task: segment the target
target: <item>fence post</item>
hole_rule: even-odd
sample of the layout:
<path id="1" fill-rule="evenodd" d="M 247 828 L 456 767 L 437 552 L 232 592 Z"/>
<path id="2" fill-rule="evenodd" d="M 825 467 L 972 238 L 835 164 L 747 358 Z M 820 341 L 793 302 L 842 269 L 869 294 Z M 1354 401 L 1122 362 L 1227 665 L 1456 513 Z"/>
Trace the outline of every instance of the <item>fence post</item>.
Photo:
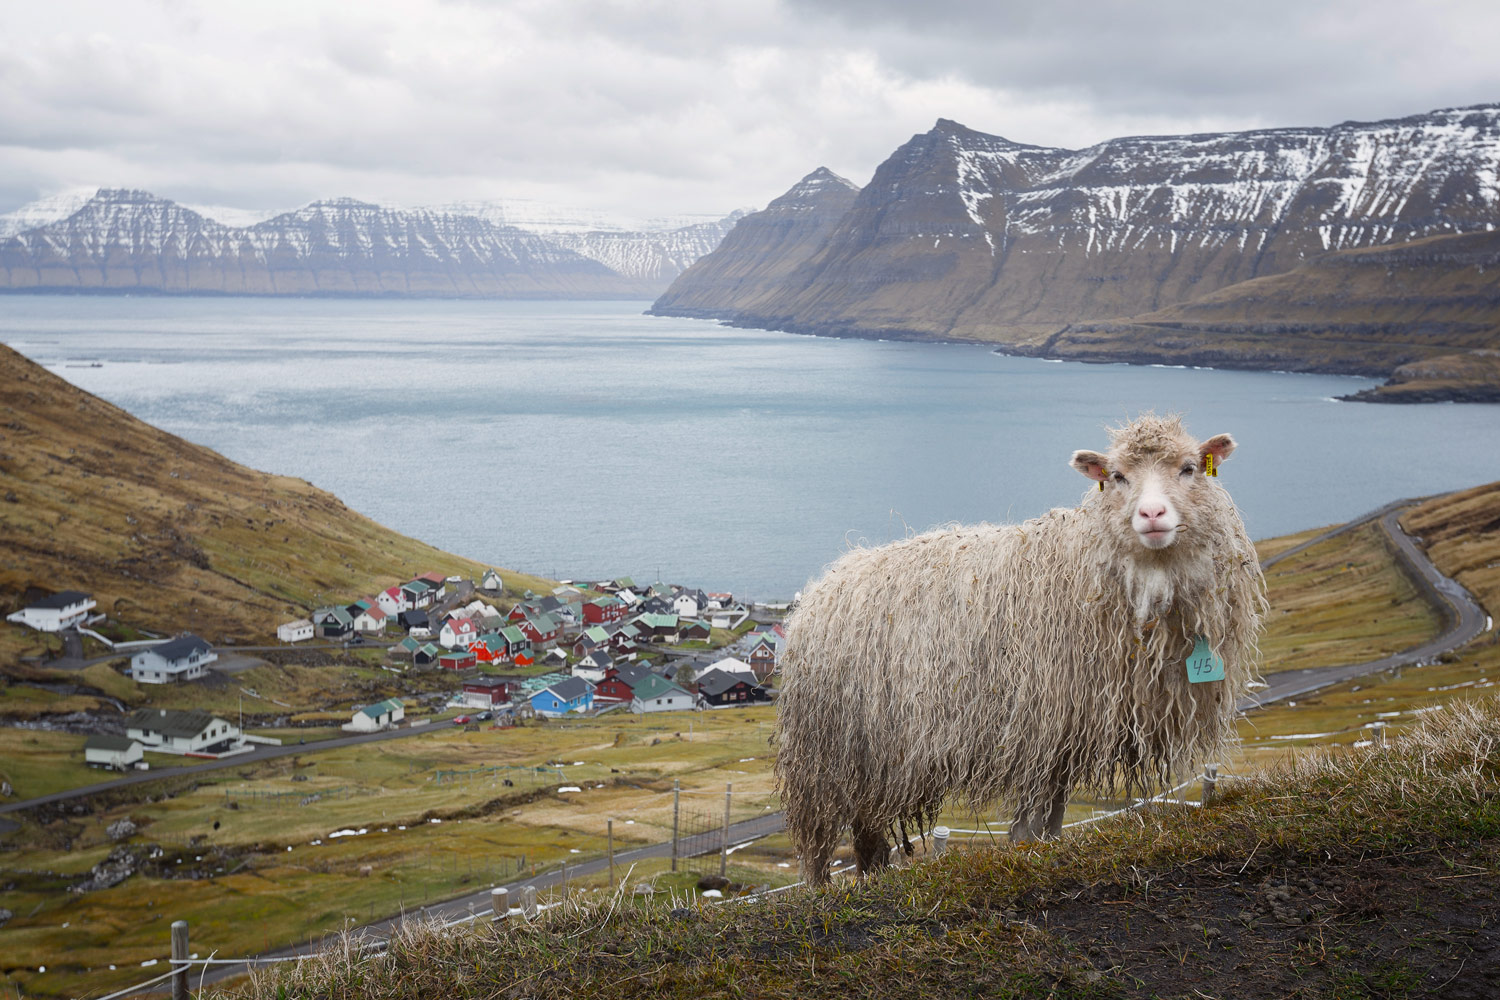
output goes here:
<path id="1" fill-rule="evenodd" d="M 537 914 L 536 889 L 534 885 L 527 885 L 522 888 L 522 906 L 523 915 L 529 919 Z"/>
<path id="2" fill-rule="evenodd" d="M 492 915 L 494 920 L 501 920 L 507 918 L 509 910 L 508 891 L 505 887 L 496 887 L 491 890 Z"/>
<path id="3" fill-rule="evenodd" d="M 188 967 L 185 963 L 189 954 L 189 925 L 184 919 L 172 922 L 170 930 L 171 958 L 175 972 L 172 979 L 173 1000 L 189 1000 Z"/>
<path id="4" fill-rule="evenodd" d="M 721 839 L 720 876 L 725 878 L 727 867 L 727 856 L 729 833 L 732 790 L 732 782 L 726 784 L 725 808 Z"/>
<path id="5" fill-rule="evenodd" d="M 946 826 L 940 825 L 935 827 L 932 832 L 933 842 L 933 852 L 934 856 L 940 856 L 945 852 L 948 839 L 950 835 L 950 829 Z"/>
<path id="6" fill-rule="evenodd" d="M 679 822 L 680 779 L 674 779 L 673 800 L 673 816 L 671 858 L 671 870 L 674 872 L 678 870 L 678 860 L 679 848 L 678 844 Z"/>
<path id="7" fill-rule="evenodd" d="M 1216 793 L 1216 785 L 1218 774 L 1218 764 L 1205 764 L 1205 770 L 1203 776 L 1203 788 L 1201 800 L 1203 806 L 1211 805 Z"/>
<path id="8" fill-rule="evenodd" d="M 612 891 L 615 885 L 615 868 L 612 831 L 613 823 L 612 818 L 607 821 L 607 847 L 609 870 L 609 887 Z"/>
<path id="9" fill-rule="evenodd" d="M 1386 746 L 1386 723 L 1381 719 L 1371 723 L 1370 727 L 1372 739 L 1376 746 L 1383 748 Z"/>

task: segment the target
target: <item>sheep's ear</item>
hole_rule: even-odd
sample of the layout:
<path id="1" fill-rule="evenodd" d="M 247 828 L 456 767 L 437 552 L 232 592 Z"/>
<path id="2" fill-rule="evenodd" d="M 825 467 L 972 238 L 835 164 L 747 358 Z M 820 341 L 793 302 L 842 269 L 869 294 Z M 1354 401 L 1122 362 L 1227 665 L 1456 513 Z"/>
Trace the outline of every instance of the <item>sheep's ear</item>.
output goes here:
<path id="1" fill-rule="evenodd" d="M 1236 449 L 1236 443 L 1230 434 L 1218 434 L 1202 442 L 1198 448 L 1200 463 L 1200 468 L 1209 469 L 1208 460 L 1209 456 L 1213 457 L 1212 469 L 1216 470 Z"/>
<path id="2" fill-rule="evenodd" d="M 1071 465 L 1088 478 L 1101 483 L 1108 478 L 1109 473 L 1107 469 L 1105 456 L 1093 451 L 1080 450 L 1074 452 L 1071 459 Z"/>

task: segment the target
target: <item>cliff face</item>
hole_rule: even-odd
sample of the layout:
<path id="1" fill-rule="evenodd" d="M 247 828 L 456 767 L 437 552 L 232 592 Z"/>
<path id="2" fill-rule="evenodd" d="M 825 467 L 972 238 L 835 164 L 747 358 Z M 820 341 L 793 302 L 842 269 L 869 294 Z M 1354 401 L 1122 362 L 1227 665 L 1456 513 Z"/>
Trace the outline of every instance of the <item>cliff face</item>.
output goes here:
<path id="1" fill-rule="evenodd" d="M 1064 324 L 1137 315 L 1196 298 L 1241 281 L 1283 272 L 1328 251 L 1397 243 L 1438 234 L 1483 230 L 1500 221 L 1500 106 L 1485 106 L 1323 129 L 1274 129 L 1240 133 L 1114 139 L 1083 151 L 1027 146 L 945 121 L 896 150 L 811 254 L 799 245 L 794 260 L 731 260 L 737 254 L 765 256 L 767 249 L 723 243 L 715 270 L 688 271 L 656 308 L 690 301 L 697 314 L 725 316 L 743 324 L 837 334 L 968 338 L 1035 347 Z M 722 276 L 776 273 L 777 282 L 734 284 Z"/>
<path id="2" fill-rule="evenodd" d="M 470 217 L 423 211 L 396 211 L 349 199 L 319 202 L 248 227 L 230 227 L 147 192 L 103 189 L 72 216 L 0 241 L 0 290 L 106 291 L 146 290 L 171 293 L 404 295 L 498 297 L 634 297 L 652 294 L 661 282 L 629 277 L 533 234 Z"/>
<path id="3" fill-rule="evenodd" d="M 741 218 L 713 252 L 700 258 L 680 276 L 654 304 L 650 312 L 657 315 L 726 318 L 760 315 L 765 299 L 776 297 L 789 279 L 822 244 L 853 204 L 859 188 L 821 166 L 764 209 Z"/>

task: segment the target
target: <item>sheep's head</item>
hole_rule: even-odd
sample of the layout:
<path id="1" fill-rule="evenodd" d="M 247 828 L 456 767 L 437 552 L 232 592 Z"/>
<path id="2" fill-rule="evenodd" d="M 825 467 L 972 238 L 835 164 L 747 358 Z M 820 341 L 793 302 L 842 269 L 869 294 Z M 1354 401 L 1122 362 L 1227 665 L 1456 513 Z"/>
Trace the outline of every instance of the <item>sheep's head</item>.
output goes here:
<path id="1" fill-rule="evenodd" d="M 1112 510 L 1122 529 L 1131 531 L 1146 550 L 1163 550 L 1173 545 L 1181 534 L 1192 530 L 1194 513 L 1214 486 L 1207 479 L 1236 448 L 1231 435 L 1219 434 L 1200 442 L 1187 433 L 1176 416 L 1145 415 L 1126 425 L 1110 429 L 1111 446 L 1107 454 L 1084 450 L 1073 453 L 1071 464 L 1085 476 L 1102 484 L 1102 501 Z"/>

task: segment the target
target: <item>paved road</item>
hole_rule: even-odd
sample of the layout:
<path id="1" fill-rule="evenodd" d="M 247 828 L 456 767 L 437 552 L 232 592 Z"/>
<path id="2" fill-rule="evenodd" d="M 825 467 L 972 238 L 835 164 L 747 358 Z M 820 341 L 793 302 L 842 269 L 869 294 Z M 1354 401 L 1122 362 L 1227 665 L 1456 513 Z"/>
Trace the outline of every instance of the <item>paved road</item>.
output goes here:
<path id="1" fill-rule="evenodd" d="M 1443 632 L 1429 641 L 1387 657 L 1356 664 L 1287 671 L 1266 676 L 1268 687 L 1243 699 L 1238 706 L 1243 712 L 1359 677 L 1432 660 L 1479 637 L 1486 630 L 1487 615 L 1465 588 L 1439 571 L 1399 525 L 1400 514 L 1425 497 L 1392 502 L 1262 562 L 1264 569 L 1323 541 L 1378 519 L 1379 525 L 1391 541 L 1396 558 L 1421 593 L 1443 615 L 1445 622 Z"/>

